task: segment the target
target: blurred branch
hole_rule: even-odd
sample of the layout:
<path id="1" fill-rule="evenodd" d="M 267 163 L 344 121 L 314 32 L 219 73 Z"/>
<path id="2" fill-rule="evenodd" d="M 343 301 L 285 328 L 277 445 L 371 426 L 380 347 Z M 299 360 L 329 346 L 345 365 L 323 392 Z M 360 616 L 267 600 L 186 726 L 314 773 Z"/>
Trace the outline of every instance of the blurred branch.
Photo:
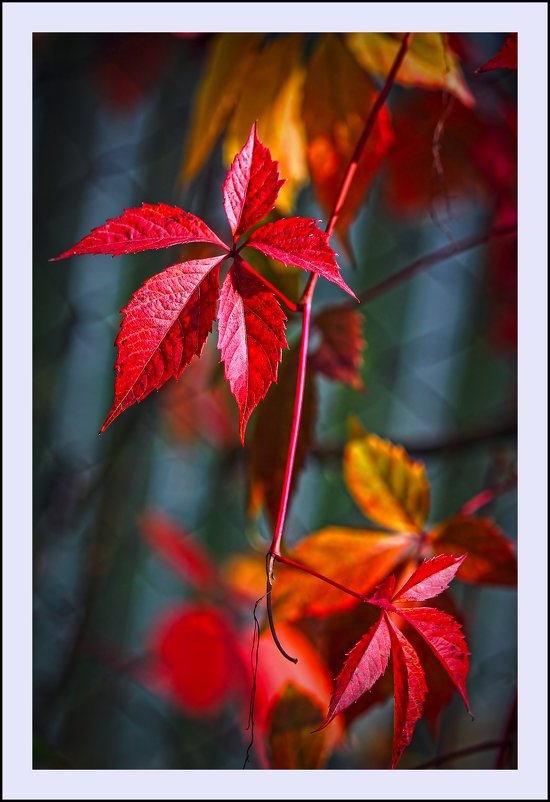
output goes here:
<path id="1" fill-rule="evenodd" d="M 484 445 L 494 440 L 505 438 L 511 438 L 517 436 L 517 420 L 515 419 L 493 426 L 479 427 L 466 432 L 431 441 L 403 441 L 399 438 L 407 452 L 420 456 L 432 456 L 447 452 L 459 451 L 477 445 Z M 345 444 L 324 446 L 318 445 L 312 449 L 311 453 L 317 459 L 321 461 L 341 458 Z"/>
<path id="2" fill-rule="evenodd" d="M 421 272 L 429 268 L 447 260 L 457 255 L 473 249 L 488 242 L 511 236 L 517 233 L 517 226 L 513 225 L 497 227 L 481 234 L 474 235 L 450 244 L 414 261 L 409 265 L 375 285 L 358 296 L 361 303 L 366 303 L 370 302 Z M 345 305 L 352 305 L 350 302 Z"/>

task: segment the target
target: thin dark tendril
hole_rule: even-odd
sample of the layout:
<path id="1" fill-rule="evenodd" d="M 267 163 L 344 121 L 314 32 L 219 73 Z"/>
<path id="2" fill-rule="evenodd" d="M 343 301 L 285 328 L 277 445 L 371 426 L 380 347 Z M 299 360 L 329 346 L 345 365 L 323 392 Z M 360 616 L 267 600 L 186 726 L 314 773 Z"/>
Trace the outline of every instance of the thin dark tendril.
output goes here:
<path id="1" fill-rule="evenodd" d="M 250 758 L 250 752 L 253 746 L 254 740 L 254 711 L 257 682 L 257 675 L 259 656 L 260 632 L 260 625 L 256 613 L 258 605 L 265 599 L 265 594 L 257 600 L 254 606 L 253 612 L 254 624 L 254 631 L 251 652 L 251 664 L 253 681 L 250 698 L 248 722 L 246 729 L 251 731 L 251 738 L 247 748 L 244 764 L 242 768 L 245 769 Z"/>
<path id="2" fill-rule="evenodd" d="M 295 664 L 298 662 L 298 659 L 290 656 L 285 650 L 279 640 L 276 632 L 273 618 L 271 597 L 272 587 L 272 571 L 274 560 L 273 554 L 268 553 L 266 560 L 267 589 L 266 594 L 266 602 L 269 624 L 273 639 L 279 651 L 286 659 Z"/>

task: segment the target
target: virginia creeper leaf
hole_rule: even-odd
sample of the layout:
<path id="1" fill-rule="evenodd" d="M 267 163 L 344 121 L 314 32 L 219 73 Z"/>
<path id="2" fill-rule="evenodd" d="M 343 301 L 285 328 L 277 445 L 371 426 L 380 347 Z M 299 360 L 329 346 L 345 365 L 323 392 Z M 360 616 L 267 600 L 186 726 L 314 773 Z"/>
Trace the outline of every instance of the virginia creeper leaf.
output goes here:
<path id="1" fill-rule="evenodd" d="M 509 33 L 505 41 L 495 56 L 488 61 L 482 66 L 477 69 L 475 73 L 480 73 L 497 69 L 506 69 L 517 70 L 518 66 L 518 54 L 517 50 L 518 40 L 518 35 L 516 31 L 515 33 Z"/>
<path id="2" fill-rule="evenodd" d="M 75 255 L 92 254 L 109 254 L 115 256 L 195 242 L 207 242 L 229 250 L 226 246 L 208 226 L 199 218 L 178 208 L 162 204 L 144 204 L 139 208 L 128 209 L 120 216 L 109 220 L 102 226 L 95 229 L 75 246 L 57 257 L 54 261 Z"/>
<path id="3" fill-rule="evenodd" d="M 388 615 L 383 613 L 388 624 L 391 641 L 394 683 L 394 740 L 392 764 L 392 768 L 396 767 L 405 749 L 411 741 L 415 725 L 422 714 L 423 703 L 427 690 L 424 673 L 416 652 Z"/>
<path id="4" fill-rule="evenodd" d="M 466 688 L 466 681 L 469 668 L 469 654 L 465 638 L 460 625 L 452 616 L 432 607 L 420 607 L 408 608 L 398 607 L 397 611 L 408 623 L 412 625 L 428 644 L 459 691 L 469 712 L 469 706 Z"/>
<path id="5" fill-rule="evenodd" d="M 287 179 L 276 201 L 277 208 L 284 216 L 291 213 L 296 193 L 307 180 L 308 176 L 306 158 L 305 134 L 302 117 L 302 97 L 305 72 L 301 62 L 302 34 L 291 34 L 279 37 L 267 43 L 254 62 L 254 69 L 250 70 L 243 82 L 238 101 L 231 115 L 224 141 L 224 158 L 227 164 L 231 163 L 233 157 L 247 138 L 252 120 L 258 120 L 258 134 L 269 149 L 277 155 L 281 172 Z"/>
<path id="6" fill-rule="evenodd" d="M 221 288 L 218 316 L 219 336 L 218 346 L 225 366 L 225 376 L 239 407 L 241 441 L 244 442 L 244 434 L 249 417 L 256 406 L 265 396 L 272 382 L 277 380 L 277 370 L 282 354 L 282 348 L 287 347 L 285 332 L 286 317 L 274 295 L 262 281 L 248 271 L 242 259 L 237 256 Z"/>
<path id="7" fill-rule="evenodd" d="M 252 127 L 247 141 L 242 149 L 235 157 L 226 177 L 223 187 L 224 206 L 231 229 L 235 239 L 269 213 L 274 207 L 280 188 L 285 182 L 279 179 L 278 162 L 273 161 L 269 150 L 262 144 L 257 135 L 256 123 Z"/>
<path id="8" fill-rule="evenodd" d="M 344 281 L 335 260 L 335 253 L 328 243 L 329 238 L 326 232 L 320 230 L 315 220 L 299 217 L 292 217 L 265 224 L 253 232 L 246 244 L 259 250 L 268 256 L 288 265 L 292 265 L 317 274 L 334 283 L 355 298 L 354 294 Z"/>
<path id="9" fill-rule="evenodd" d="M 347 444 L 344 453 L 344 477 L 349 490 L 354 499 L 365 515 L 375 522 L 393 530 L 418 532 L 422 530 L 428 514 L 430 503 L 430 489 L 424 465 L 411 459 L 403 448 L 373 435 L 366 434 L 362 436 L 353 437 Z"/>
<path id="10" fill-rule="evenodd" d="M 251 515 L 257 515 L 263 505 L 273 526 L 276 523 L 286 465 L 288 445 L 291 431 L 294 408 L 294 399 L 299 363 L 299 349 L 295 348 L 286 355 L 279 370 L 279 377 L 276 385 L 272 387 L 258 412 L 251 445 L 248 476 L 248 510 Z M 302 413 L 295 456 L 293 476 L 290 490 L 289 503 L 295 491 L 310 448 L 314 438 L 315 424 L 317 408 L 317 395 L 315 381 L 312 372 L 307 370 L 305 380 Z"/>
<path id="11" fill-rule="evenodd" d="M 311 366 L 314 370 L 331 379 L 349 384 L 352 388 L 359 390 L 363 389 L 363 384 L 360 374 L 360 368 L 362 361 L 362 353 L 365 343 L 362 332 L 363 316 L 355 310 L 342 307 L 335 307 L 324 310 L 315 317 L 314 322 L 322 336 L 320 344 L 316 352 L 311 356 Z"/>
<path id="12" fill-rule="evenodd" d="M 256 59 L 258 47 L 265 34 L 232 32 L 219 34 L 213 40 L 210 47 L 204 76 L 195 100 L 181 177 L 183 181 L 189 181 L 197 174 L 210 153 L 222 131 L 224 125 L 237 100 Z M 234 153 L 241 147 L 242 139 L 237 142 L 228 161 L 232 160 Z M 247 135 L 250 119 L 243 137 Z"/>
<path id="13" fill-rule="evenodd" d="M 475 100 L 464 79 L 457 57 L 450 47 L 444 33 L 413 33 L 408 51 L 396 77 L 396 82 L 405 86 L 420 87 L 428 89 L 443 89 L 454 95 L 466 106 L 474 106 Z M 402 42 L 403 34 L 381 33 L 347 33 L 346 38 L 347 43 L 360 64 L 372 75 L 385 78 L 391 68 Z"/>
<path id="14" fill-rule="evenodd" d="M 455 576 L 460 566 L 466 558 L 465 554 L 457 558 L 442 554 L 428 560 L 424 560 L 407 581 L 393 596 L 393 600 L 422 601 L 435 597 L 445 590 Z"/>
<path id="15" fill-rule="evenodd" d="M 390 635 L 385 616 L 382 612 L 378 620 L 348 655 L 341 672 L 336 680 L 336 686 L 331 699 L 327 716 L 320 729 L 328 725 L 334 717 L 358 700 L 361 696 L 372 688 L 375 683 L 385 672 L 389 659 L 391 647 Z"/>
<path id="16" fill-rule="evenodd" d="M 312 184 L 318 200 L 326 216 L 331 212 L 346 171 L 378 93 L 374 85 L 339 38 L 333 34 L 326 34 L 320 38 L 309 63 L 304 89 L 303 113 L 307 139 L 307 156 Z M 393 142 L 389 111 L 385 105 L 381 110 L 364 149 L 336 224 L 336 230 L 347 251 L 350 252 L 347 233 L 365 198 L 366 193 Z"/>
<path id="17" fill-rule="evenodd" d="M 191 261 L 169 267 L 146 281 L 122 311 L 124 316 L 116 343 L 119 349 L 116 363 L 115 398 L 112 408 L 102 427 L 101 432 L 124 410 L 133 404 L 141 401 L 151 392 L 158 389 L 171 377 L 178 379 L 194 355 L 199 356 L 212 326 L 218 294 L 218 272 L 223 256 Z"/>
<path id="18" fill-rule="evenodd" d="M 428 543 L 436 554 L 443 553 L 457 556 L 467 551 L 469 557 L 459 568 L 457 578 L 467 582 L 495 585 L 515 586 L 517 582 L 517 561 L 513 542 L 506 537 L 495 523 L 490 518 L 476 518 L 472 516 L 458 515 L 439 523 L 429 534 Z"/>

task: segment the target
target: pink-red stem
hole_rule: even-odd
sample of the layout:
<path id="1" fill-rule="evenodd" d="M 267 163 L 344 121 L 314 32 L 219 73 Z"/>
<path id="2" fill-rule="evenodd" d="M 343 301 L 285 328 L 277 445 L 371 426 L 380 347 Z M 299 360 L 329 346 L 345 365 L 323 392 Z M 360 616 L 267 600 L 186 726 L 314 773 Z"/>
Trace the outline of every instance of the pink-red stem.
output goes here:
<path id="1" fill-rule="evenodd" d="M 273 559 L 282 560 L 280 551 L 290 492 L 302 411 L 306 371 L 313 296 L 318 276 L 312 273 L 298 305 L 302 312 L 302 329 L 297 382 L 291 432 L 287 455 L 283 485 L 276 526 L 268 555 L 267 568 L 267 594 L 266 598 L 270 628 L 276 644 L 285 657 L 295 662 L 283 649 L 277 637 L 273 621 L 271 600 Z M 344 176 L 331 214 L 326 229 L 328 236 L 332 235 L 341 210 L 344 204 L 366 143 L 374 127 L 380 111 L 386 101 L 409 46 L 412 33 L 405 33 L 401 46 L 380 93 L 373 106 Z M 358 594 L 318 574 L 317 577 L 347 593 L 363 600 Z M 305 567 L 295 563 L 294 567 L 308 571 Z"/>
<path id="2" fill-rule="evenodd" d="M 354 591 L 347 587 L 304 565 L 282 555 L 273 555 L 274 560 L 307 573 L 347 594 L 352 596 L 361 601 L 366 602 L 369 601 L 365 596 Z"/>

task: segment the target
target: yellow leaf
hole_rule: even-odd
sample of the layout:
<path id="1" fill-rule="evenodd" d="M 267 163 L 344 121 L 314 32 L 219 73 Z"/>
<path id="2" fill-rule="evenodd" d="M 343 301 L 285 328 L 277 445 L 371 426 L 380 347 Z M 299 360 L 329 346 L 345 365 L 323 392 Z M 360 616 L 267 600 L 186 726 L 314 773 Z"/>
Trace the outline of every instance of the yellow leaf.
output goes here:
<path id="1" fill-rule="evenodd" d="M 370 434 L 355 436 L 347 443 L 344 453 L 344 477 L 349 490 L 354 499 L 365 515 L 374 522 L 396 531 L 419 532 L 423 529 L 430 507 L 430 488 L 424 465 L 411 459 L 403 448 Z"/>
<path id="2" fill-rule="evenodd" d="M 181 173 L 181 181 L 191 180 L 201 168 L 221 133 L 228 116 L 234 106 L 251 70 L 256 56 L 258 46 L 265 34 L 249 33 L 224 33 L 216 36 L 211 45 L 204 75 L 194 104 L 191 126 L 186 146 L 186 151 Z M 235 153 L 239 150 L 246 139 L 245 135 Z"/>
<path id="3" fill-rule="evenodd" d="M 303 114 L 307 138 L 307 153 L 311 179 L 319 202 L 327 217 L 332 210 L 340 186 L 366 121 L 378 94 L 373 84 L 338 37 L 327 33 L 320 39 L 309 64 L 305 85 Z M 364 150 L 338 219 L 336 229 L 343 243 L 347 244 L 347 231 L 362 203 L 366 193 L 393 140 L 388 109 L 383 107 Z"/>
<path id="4" fill-rule="evenodd" d="M 278 197 L 277 208 L 285 215 L 291 213 L 296 194 L 308 177 L 305 150 L 305 135 L 301 114 L 303 86 L 305 71 L 301 62 L 302 34 L 292 34 L 275 39 L 263 50 L 246 76 L 224 140 L 224 159 L 229 165 L 247 137 L 253 122 L 257 120 L 259 137 L 279 163 L 280 175 L 287 180 Z"/>
<path id="5" fill-rule="evenodd" d="M 396 82 L 402 85 L 432 89 L 444 89 L 454 95 L 466 106 L 471 107 L 476 103 L 465 81 L 457 57 L 447 43 L 443 33 L 415 33 L 412 37 L 409 49 L 396 77 Z M 402 41 L 403 34 L 379 33 L 347 33 L 345 39 L 360 65 L 372 75 L 385 78 L 392 66 Z"/>

